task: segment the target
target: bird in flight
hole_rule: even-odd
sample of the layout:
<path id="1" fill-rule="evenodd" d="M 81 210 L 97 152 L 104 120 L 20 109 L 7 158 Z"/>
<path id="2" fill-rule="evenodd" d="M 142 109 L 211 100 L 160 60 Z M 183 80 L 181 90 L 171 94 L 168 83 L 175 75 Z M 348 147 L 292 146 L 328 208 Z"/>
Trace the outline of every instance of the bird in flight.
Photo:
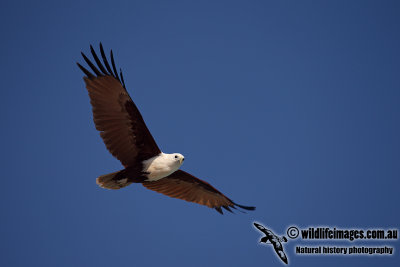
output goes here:
<path id="1" fill-rule="evenodd" d="M 288 259 L 286 255 L 283 250 L 283 247 L 281 242 L 287 242 L 287 238 L 284 236 L 281 238 L 276 235 L 270 230 L 266 228 L 262 225 L 254 222 L 255 227 L 259 230 L 265 234 L 265 236 L 261 238 L 260 243 L 264 243 L 271 242 L 268 244 L 272 244 L 275 250 L 275 251 L 279 257 L 284 263 L 288 264 Z"/>
<path id="2" fill-rule="evenodd" d="M 86 76 L 83 77 L 89 96 L 92 107 L 94 124 L 110 153 L 122 163 L 124 169 L 98 177 L 96 181 L 99 186 L 108 189 L 119 189 L 134 183 L 140 183 L 147 188 L 171 197 L 197 203 L 214 209 L 223 215 L 222 208 L 231 212 L 238 207 L 247 210 L 252 210 L 256 208 L 240 205 L 234 202 L 208 183 L 180 169 L 185 157 L 179 153 L 166 154 L 161 151 L 145 123 L 138 109 L 127 92 L 122 72 L 117 72 L 112 51 L 110 51 L 111 67 L 100 42 L 100 52 L 103 64 L 91 45 L 90 50 L 97 67 L 82 53 L 83 58 L 93 72 L 91 72 L 80 64 L 76 63 Z"/>

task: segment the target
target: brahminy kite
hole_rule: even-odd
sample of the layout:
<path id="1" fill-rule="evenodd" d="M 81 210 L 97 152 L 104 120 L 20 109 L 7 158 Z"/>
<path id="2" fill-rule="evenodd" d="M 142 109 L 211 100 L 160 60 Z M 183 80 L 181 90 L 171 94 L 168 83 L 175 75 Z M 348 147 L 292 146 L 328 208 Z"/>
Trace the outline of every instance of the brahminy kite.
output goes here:
<path id="1" fill-rule="evenodd" d="M 232 212 L 230 208 L 239 207 L 246 210 L 252 210 L 256 208 L 237 204 L 209 184 L 180 169 L 185 157 L 179 153 L 168 154 L 161 151 L 146 125 L 139 111 L 126 89 L 122 71 L 118 74 L 115 64 L 112 50 L 110 51 L 111 67 L 106 57 L 101 42 L 100 51 L 104 66 L 90 45 L 90 49 L 97 67 L 82 53 L 83 58 L 94 73 L 92 73 L 77 62 L 78 67 L 85 73 L 84 79 L 92 107 L 94 124 L 110 153 L 122 163 L 125 169 L 97 177 L 96 181 L 99 186 L 108 189 L 119 189 L 134 183 L 140 183 L 147 188 L 171 197 L 193 202 L 213 208 L 223 215 L 222 208 Z"/>

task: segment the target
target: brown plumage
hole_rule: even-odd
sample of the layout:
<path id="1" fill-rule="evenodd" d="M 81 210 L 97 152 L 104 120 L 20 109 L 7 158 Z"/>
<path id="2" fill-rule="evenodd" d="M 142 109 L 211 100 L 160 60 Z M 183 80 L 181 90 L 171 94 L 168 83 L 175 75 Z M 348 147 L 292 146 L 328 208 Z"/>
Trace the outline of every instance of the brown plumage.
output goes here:
<path id="1" fill-rule="evenodd" d="M 103 47 L 100 42 L 100 50 L 104 65 L 97 56 L 92 46 L 90 46 L 91 52 L 97 67 L 82 53 L 83 58 L 95 74 L 89 71 L 78 63 L 78 67 L 86 74 L 84 78 L 92 106 L 94 123 L 107 148 L 113 156 L 120 160 L 125 169 L 98 177 L 96 182 L 102 187 L 110 189 L 118 189 L 133 183 L 141 183 L 147 188 L 169 196 L 204 205 L 215 209 L 222 214 L 222 208 L 229 211 L 236 206 L 250 211 L 256 208 L 236 204 L 208 183 L 197 178 L 181 170 L 176 171 L 168 176 L 156 181 L 148 181 L 147 173 L 143 171 L 143 161 L 159 155 L 161 152 L 145 123 L 139 111 L 126 90 L 121 70 L 119 76 L 116 69 L 112 50 L 110 54 L 112 69 L 105 55 Z"/>

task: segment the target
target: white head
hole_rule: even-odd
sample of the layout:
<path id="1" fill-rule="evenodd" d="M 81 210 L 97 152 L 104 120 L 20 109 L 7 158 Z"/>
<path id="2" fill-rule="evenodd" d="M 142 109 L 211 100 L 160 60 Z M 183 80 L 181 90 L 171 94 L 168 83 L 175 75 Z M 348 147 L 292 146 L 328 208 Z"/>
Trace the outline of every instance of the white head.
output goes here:
<path id="1" fill-rule="evenodd" d="M 172 153 L 174 154 L 169 154 L 169 155 L 173 161 L 176 161 L 174 162 L 179 163 L 179 166 L 183 164 L 184 158 L 184 156 L 182 154 L 178 153 Z"/>

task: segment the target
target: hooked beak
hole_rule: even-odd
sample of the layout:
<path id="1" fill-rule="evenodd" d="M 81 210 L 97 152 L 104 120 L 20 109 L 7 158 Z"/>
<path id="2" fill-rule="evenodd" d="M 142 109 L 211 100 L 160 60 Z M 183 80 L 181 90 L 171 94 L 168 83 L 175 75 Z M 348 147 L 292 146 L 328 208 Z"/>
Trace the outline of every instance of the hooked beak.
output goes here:
<path id="1" fill-rule="evenodd" d="M 180 164 L 182 164 L 184 160 L 184 157 L 180 158 Z"/>

